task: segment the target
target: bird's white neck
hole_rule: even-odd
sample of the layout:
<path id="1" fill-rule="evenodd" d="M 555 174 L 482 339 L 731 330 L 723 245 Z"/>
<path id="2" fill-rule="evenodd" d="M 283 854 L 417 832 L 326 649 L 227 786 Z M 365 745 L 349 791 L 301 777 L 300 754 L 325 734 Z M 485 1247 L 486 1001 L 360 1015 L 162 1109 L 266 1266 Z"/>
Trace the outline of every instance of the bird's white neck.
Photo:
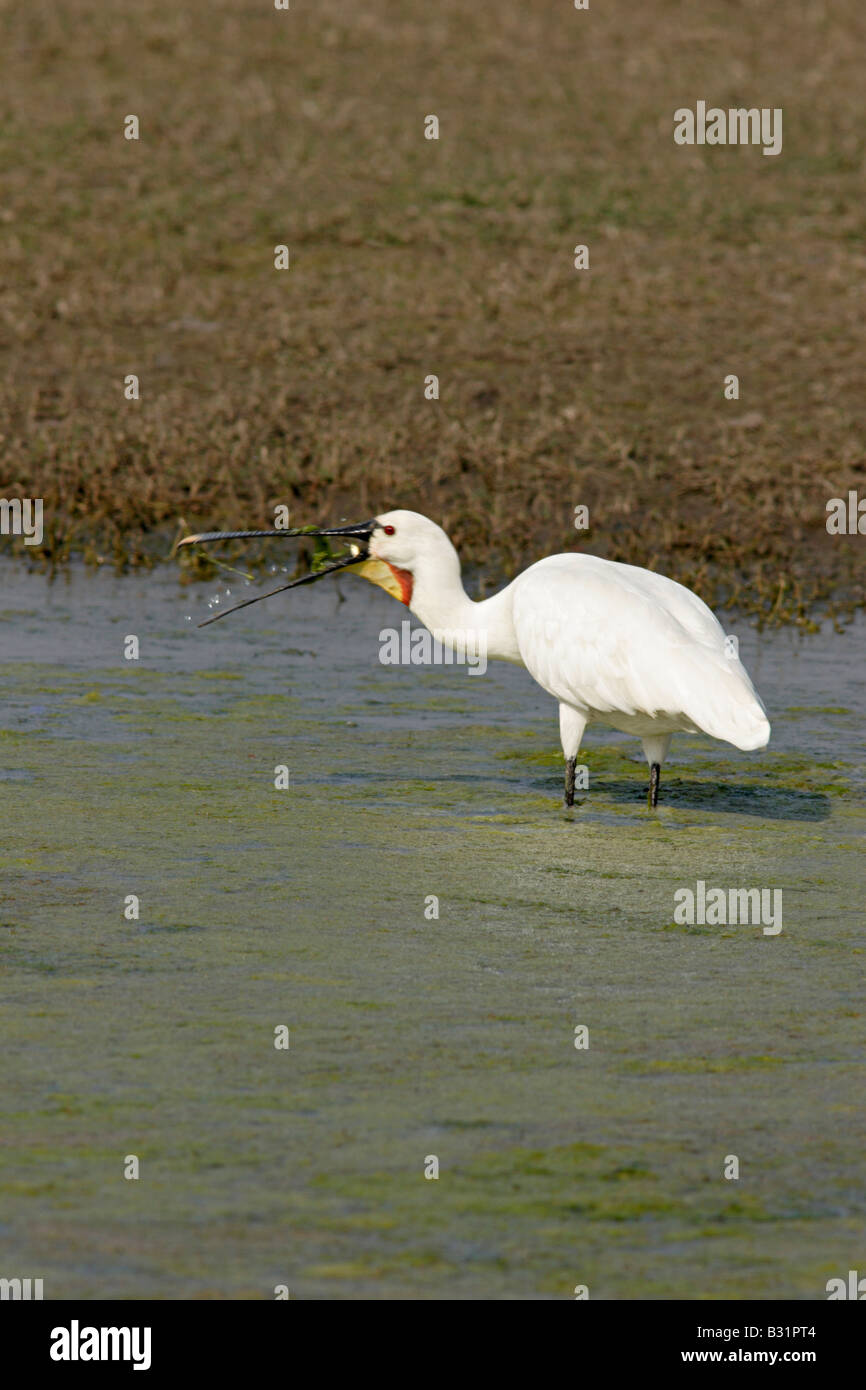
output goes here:
<path id="1" fill-rule="evenodd" d="M 410 611 L 435 635 L 441 632 L 444 646 L 454 646 L 455 642 L 447 637 L 452 633 L 458 643 L 471 635 L 489 657 L 521 662 L 512 619 L 510 585 L 489 599 L 479 602 L 470 599 L 463 588 L 458 565 L 446 575 L 439 574 L 434 583 L 425 583 L 423 574 L 414 579 Z"/>

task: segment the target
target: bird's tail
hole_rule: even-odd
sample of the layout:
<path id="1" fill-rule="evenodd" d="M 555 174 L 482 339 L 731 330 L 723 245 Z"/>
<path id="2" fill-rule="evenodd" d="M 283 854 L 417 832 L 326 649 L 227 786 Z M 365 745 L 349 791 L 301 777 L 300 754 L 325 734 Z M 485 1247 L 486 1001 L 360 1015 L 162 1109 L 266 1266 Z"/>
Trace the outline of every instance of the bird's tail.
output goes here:
<path id="1" fill-rule="evenodd" d="M 739 727 L 722 737 L 740 749 L 746 751 L 756 750 L 767 746 L 771 732 L 771 726 L 766 716 L 756 717 L 751 726 Z"/>
<path id="2" fill-rule="evenodd" d="M 699 727 L 710 736 L 730 743 L 741 750 L 750 751 L 765 747 L 769 741 L 771 729 L 766 710 L 745 669 L 739 661 L 731 662 L 726 658 L 724 664 L 719 663 L 712 681 L 705 684 L 701 698 L 689 712 Z"/>

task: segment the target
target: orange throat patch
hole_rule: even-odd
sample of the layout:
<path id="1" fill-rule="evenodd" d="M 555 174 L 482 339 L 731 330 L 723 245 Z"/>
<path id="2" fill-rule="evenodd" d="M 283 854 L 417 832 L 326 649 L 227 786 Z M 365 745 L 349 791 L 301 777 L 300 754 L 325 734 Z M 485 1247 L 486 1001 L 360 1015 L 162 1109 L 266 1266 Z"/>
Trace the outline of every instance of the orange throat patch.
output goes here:
<path id="1" fill-rule="evenodd" d="M 413 592 L 413 576 L 411 572 L 394 566 L 376 557 L 369 557 L 362 560 L 355 566 L 349 567 L 349 572 L 353 571 L 381 588 L 407 606 L 410 604 Z"/>
<path id="2" fill-rule="evenodd" d="M 404 569 L 398 568 L 385 561 L 395 578 L 400 591 L 398 598 L 404 605 L 409 606 L 412 597 L 413 589 L 413 577 L 412 573 Z"/>

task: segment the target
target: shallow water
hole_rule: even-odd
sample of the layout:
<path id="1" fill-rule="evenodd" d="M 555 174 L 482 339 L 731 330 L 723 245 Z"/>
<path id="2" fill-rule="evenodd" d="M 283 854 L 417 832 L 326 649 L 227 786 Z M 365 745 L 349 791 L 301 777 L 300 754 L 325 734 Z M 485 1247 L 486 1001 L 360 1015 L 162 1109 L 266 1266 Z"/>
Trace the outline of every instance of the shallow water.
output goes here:
<path id="1" fill-rule="evenodd" d="M 823 1298 L 826 1279 L 865 1265 L 863 1192 L 864 694 L 866 624 L 806 639 L 789 632 L 760 635 L 726 622 L 770 711 L 774 738 L 765 754 L 744 754 L 702 738 L 675 738 L 656 815 L 645 807 L 646 769 L 638 741 L 592 728 L 583 751 L 591 787 L 573 813 L 563 811 L 556 706 L 521 670 L 502 664 L 471 678 L 464 669 L 380 666 L 378 633 L 407 615 L 382 593 L 351 577 L 275 598 L 202 631 L 195 627 L 217 586 L 182 589 L 170 572 L 125 578 L 77 573 L 53 583 L 7 566 L 3 572 L 0 755 L 5 849 L 0 916 L 5 1066 L 0 1183 L 1 1275 L 44 1278 L 46 1297 L 269 1298 L 280 1283 L 296 1298 L 569 1298 L 580 1283 L 595 1297 Z M 765 937 L 760 925 L 676 926 L 673 893 L 697 883 L 783 890 L 784 930 Z M 125 635 L 140 637 L 140 660 L 123 660 Z M 125 895 L 140 895 L 140 920 L 124 919 Z M 726 1155 L 739 1156 L 740 1180 L 724 1180 Z M 140 1158 L 139 1181 L 123 1178 L 128 1154 Z M 439 1181 L 424 1180 L 426 1156 L 439 1157 Z M 274 789 L 276 765 L 289 767 L 290 789 Z M 589 1027 L 589 1050 L 573 1047 L 578 1024 Z M 274 1049 L 278 1026 L 290 1028 L 290 1049 Z M 429 895 L 439 898 L 439 920 L 424 917 Z"/>

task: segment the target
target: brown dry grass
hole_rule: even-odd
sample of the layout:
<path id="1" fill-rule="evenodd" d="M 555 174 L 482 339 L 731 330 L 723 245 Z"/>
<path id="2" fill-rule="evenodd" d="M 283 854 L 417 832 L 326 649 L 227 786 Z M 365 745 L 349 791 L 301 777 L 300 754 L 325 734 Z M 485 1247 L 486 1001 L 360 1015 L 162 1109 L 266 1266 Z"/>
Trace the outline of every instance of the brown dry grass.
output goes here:
<path id="1" fill-rule="evenodd" d="M 165 553 L 182 517 L 192 526 L 269 524 L 275 503 L 288 502 L 297 523 L 413 506 L 443 522 L 467 558 L 502 574 L 566 544 L 661 569 L 717 601 L 733 597 L 748 610 L 802 620 L 831 595 L 864 601 L 862 538 L 829 538 L 824 525 L 826 499 L 864 485 L 862 332 L 866 279 L 862 78 L 866 12 L 859 0 L 822 4 L 661 0 L 575 12 L 566 0 L 320 2 L 277 13 L 266 0 L 145 0 L 109 7 L 101 0 L 0 5 L 6 73 L 0 103 L 1 496 L 43 496 L 47 507 L 46 557 L 56 563 L 75 550 L 123 564 Z M 686 149 L 672 143 L 673 110 L 703 98 L 714 104 L 784 107 L 784 152 L 774 160 L 754 148 Z M 591 506 L 592 532 L 578 538 L 570 520 L 577 502 Z M 121 383 L 129 371 L 141 376 L 142 401 L 125 402 Z M 575 243 L 590 244 L 591 271 L 572 269 Z M 274 244 L 290 245 L 292 270 L 273 270 Z M 127 112 L 141 118 L 141 142 L 121 138 Z M 725 373 L 740 375 L 740 401 L 722 399 Z M 423 400 L 423 377 L 440 375 L 441 401 Z M 426 113 L 440 116 L 440 142 L 422 139 Z"/>

